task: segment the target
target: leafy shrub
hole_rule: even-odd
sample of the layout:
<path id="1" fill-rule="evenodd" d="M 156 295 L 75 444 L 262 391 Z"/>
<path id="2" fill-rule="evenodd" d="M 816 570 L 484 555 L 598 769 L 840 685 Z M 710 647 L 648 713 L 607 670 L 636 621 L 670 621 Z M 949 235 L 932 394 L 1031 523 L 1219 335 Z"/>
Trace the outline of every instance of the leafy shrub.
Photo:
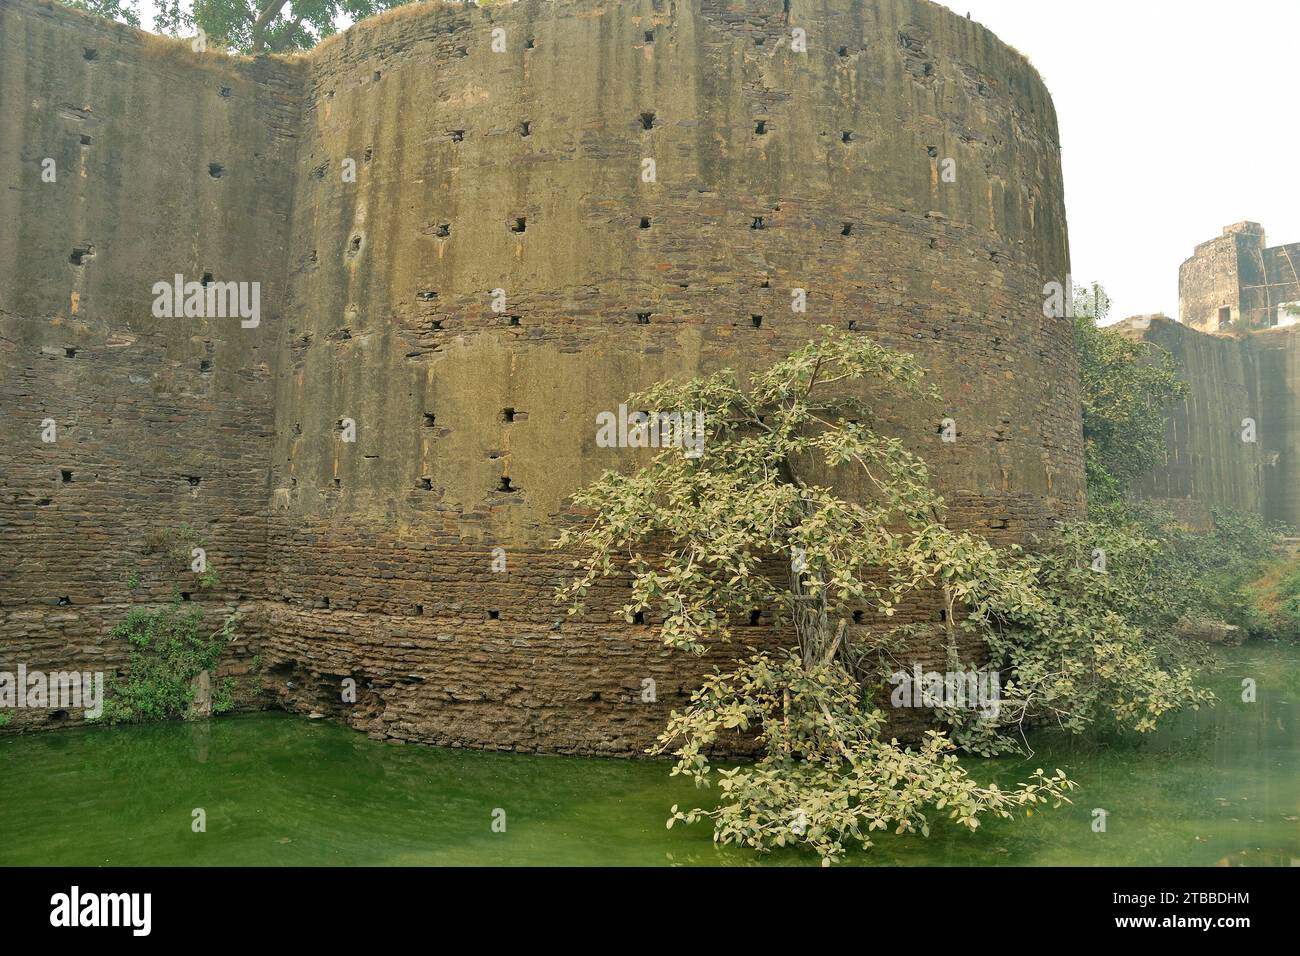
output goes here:
<path id="1" fill-rule="evenodd" d="M 116 675 L 110 683 L 103 717 L 108 723 L 148 721 L 190 717 L 193 698 L 192 682 L 201 672 L 214 670 L 222 653 L 233 636 L 235 616 L 228 617 L 216 632 L 206 636 L 202 633 L 203 613 L 197 606 L 185 611 L 178 600 L 169 605 L 156 609 L 133 608 L 111 632 L 113 638 L 127 641 L 131 647 L 129 669 L 125 678 Z M 213 691 L 213 713 L 223 713 L 232 706 L 230 682 L 226 682 Z"/>

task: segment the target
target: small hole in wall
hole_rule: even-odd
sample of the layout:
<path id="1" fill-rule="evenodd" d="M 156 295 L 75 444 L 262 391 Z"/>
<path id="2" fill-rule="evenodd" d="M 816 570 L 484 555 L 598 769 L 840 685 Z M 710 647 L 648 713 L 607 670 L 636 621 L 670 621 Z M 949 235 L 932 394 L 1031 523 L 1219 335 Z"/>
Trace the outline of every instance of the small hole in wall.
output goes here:
<path id="1" fill-rule="evenodd" d="M 512 485 L 511 480 L 508 476 L 502 476 L 498 485 L 498 490 L 502 492 L 514 492 L 520 490 L 518 487 Z"/>
<path id="2" fill-rule="evenodd" d="M 770 280 L 766 278 L 761 281 L 760 288 L 766 289 L 770 288 Z"/>
<path id="3" fill-rule="evenodd" d="M 377 70 L 373 72 L 373 81 L 378 82 L 381 78 L 381 71 Z"/>
<path id="4" fill-rule="evenodd" d="M 69 712 L 65 709 L 58 709 L 51 712 L 48 719 L 52 722 L 60 722 L 66 720 Z"/>
<path id="5" fill-rule="evenodd" d="M 760 37 L 755 37 L 755 46 L 763 46 L 766 38 Z"/>
<path id="6" fill-rule="evenodd" d="M 434 413 L 424 412 L 423 415 L 423 426 L 429 428 L 435 427 L 436 417 Z"/>
<path id="7" fill-rule="evenodd" d="M 185 476 L 189 485 L 192 487 L 198 487 L 201 483 L 201 476 Z"/>
<path id="8" fill-rule="evenodd" d="M 854 610 L 852 617 L 854 624 L 860 624 L 863 619 L 863 612 L 860 610 Z"/>
<path id="9" fill-rule="evenodd" d="M 450 224 L 439 224 L 437 228 L 436 235 L 443 238 L 450 236 Z"/>
<path id="10" fill-rule="evenodd" d="M 643 130 L 649 130 L 653 128 L 654 122 L 657 115 L 653 112 L 642 112 L 640 115 L 640 121 Z"/>
<path id="11" fill-rule="evenodd" d="M 500 614 L 499 610 L 488 610 L 487 615 L 489 620 L 500 620 Z"/>
<path id="12" fill-rule="evenodd" d="M 180 592 L 180 594 L 182 601 L 189 601 L 193 598 L 190 592 Z"/>
<path id="13" fill-rule="evenodd" d="M 71 483 L 73 479 L 73 471 L 64 469 L 60 471 L 62 483 Z"/>
<path id="14" fill-rule="evenodd" d="M 335 488 L 341 488 L 341 479 L 337 477 L 333 479 L 333 484 Z"/>
<path id="15" fill-rule="evenodd" d="M 421 490 L 428 491 L 432 491 L 432 482 L 431 477 L 421 477 L 419 480 Z"/>
<path id="16" fill-rule="evenodd" d="M 505 319 L 507 326 L 518 327 L 521 323 L 520 317 L 516 315 L 506 315 Z"/>
<path id="17" fill-rule="evenodd" d="M 320 600 L 320 606 L 324 608 L 329 608 L 331 603 L 329 596 L 323 596 Z"/>
<path id="18" fill-rule="evenodd" d="M 430 331 L 438 331 L 442 330 L 443 325 L 441 320 L 430 320 Z"/>
<path id="19" fill-rule="evenodd" d="M 224 166 L 218 163 L 210 163 L 208 166 L 209 175 L 214 179 L 218 179 L 222 177 L 224 173 Z"/>
<path id="20" fill-rule="evenodd" d="M 652 313 L 648 312 L 637 313 L 637 324 L 650 324 L 650 321 Z"/>
<path id="21" fill-rule="evenodd" d="M 848 331 L 858 331 L 858 324 L 856 320 L 849 320 L 847 325 Z"/>
<path id="22" fill-rule="evenodd" d="M 416 297 L 418 301 L 432 301 L 437 298 L 437 292 L 430 290 L 422 290 L 417 293 Z"/>
<path id="23" fill-rule="evenodd" d="M 945 622 L 947 619 L 947 613 L 946 609 L 939 609 L 935 615 L 935 620 L 939 622 Z"/>
<path id="24" fill-rule="evenodd" d="M 201 281 L 201 285 L 205 287 L 212 284 L 213 280 L 213 275 L 209 272 L 204 272 Z"/>
<path id="25" fill-rule="evenodd" d="M 83 134 L 80 137 L 80 144 L 83 146 L 88 146 L 92 144 L 92 139 L 89 135 Z"/>
<path id="26" fill-rule="evenodd" d="M 464 140 L 465 130 L 462 129 L 458 130 L 454 130 L 450 131 L 450 137 L 452 142 L 461 142 Z"/>
<path id="27" fill-rule="evenodd" d="M 645 616 L 644 611 L 636 611 L 633 615 L 633 623 L 637 625 L 643 625 L 645 622 Z"/>
<path id="28" fill-rule="evenodd" d="M 413 608 L 413 613 L 415 616 L 419 616 L 423 615 L 424 611 L 423 605 L 417 604 Z"/>
<path id="29" fill-rule="evenodd" d="M 853 226 L 852 223 L 847 222 L 843 224 L 841 232 L 841 236 L 847 236 L 851 235 Z"/>
<path id="30" fill-rule="evenodd" d="M 361 247 L 362 239 L 358 234 L 350 239 L 348 252 L 349 256 L 354 256 L 358 254 Z"/>
<path id="31" fill-rule="evenodd" d="M 764 217 L 757 216 L 752 218 L 751 229 L 756 230 L 766 229 Z"/>
<path id="32" fill-rule="evenodd" d="M 530 37 L 526 40 L 525 48 L 530 50 L 535 48 L 535 42 L 534 38 Z"/>
<path id="33" fill-rule="evenodd" d="M 758 626 L 760 623 L 761 611 L 757 610 L 752 610 L 749 615 L 749 626 Z"/>
<path id="34" fill-rule="evenodd" d="M 929 157 L 934 158 L 938 156 L 938 148 L 934 146 L 927 146 L 927 153 Z"/>
<path id="35" fill-rule="evenodd" d="M 756 122 L 755 131 L 756 135 L 765 135 L 767 131 L 766 122 L 765 120 L 760 120 Z"/>
<path id="36" fill-rule="evenodd" d="M 230 98 L 232 95 L 231 87 L 227 86 L 220 86 L 218 90 L 218 95 L 223 98 Z"/>
<path id="37" fill-rule="evenodd" d="M 853 138 L 853 134 L 852 131 L 846 130 L 841 133 L 841 141 L 846 144 L 851 143 Z"/>
<path id="38" fill-rule="evenodd" d="M 84 48 L 83 53 L 83 58 L 87 61 L 92 61 L 97 60 L 98 56 L 97 50 L 93 48 Z"/>
<path id="39" fill-rule="evenodd" d="M 651 225 L 651 221 L 650 217 L 641 217 L 639 225 L 639 229 L 649 229 Z"/>
<path id="40" fill-rule="evenodd" d="M 848 57 L 848 48 L 845 46 L 840 46 L 837 52 L 840 57 Z"/>
<path id="41" fill-rule="evenodd" d="M 74 247 L 69 259 L 70 263 L 76 266 L 83 266 L 87 260 L 94 257 L 94 248 L 92 244 L 87 244 L 86 246 Z"/>
<path id="42" fill-rule="evenodd" d="M 751 323 L 754 328 L 760 328 L 763 320 L 763 315 L 751 315 Z"/>
<path id="43" fill-rule="evenodd" d="M 516 411 L 513 407 L 508 407 L 503 409 L 500 415 L 500 421 L 504 423 L 512 423 L 515 421 Z"/>
<path id="44" fill-rule="evenodd" d="M 368 145 L 365 149 L 363 155 L 363 162 L 368 163 L 373 159 L 373 146 Z"/>
<path id="45" fill-rule="evenodd" d="M 212 360 L 207 359 L 200 360 L 199 368 L 200 372 L 209 372 L 212 368 Z"/>
<path id="46" fill-rule="evenodd" d="M 644 39 L 645 43 L 653 43 L 655 38 L 653 30 L 648 30 L 644 32 Z"/>
<path id="47" fill-rule="evenodd" d="M 74 358 L 78 350 L 74 347 L 65 347 L 64 351 L 65 353 L 65 357 Z"/>
<path id="48" fill-rule="evenodd" d="M 523 121 L 519 124 L 518 131 L 521 137 L 527 137 L 531 135 L 531 125 L 530 121 Z"/>
<path id="49" fill-rule="evenodd" d="M 513 220 L 510 230 L 516 233 L 522 233 L 526 231 L 526 217 L 518 217 Z"/>
<path id="50" fill-rule="evenodd" d="M 69 606 L 71 603 L 70 598 L 66 596 L 58 598 L 56 602 L 58 606 Z"/>

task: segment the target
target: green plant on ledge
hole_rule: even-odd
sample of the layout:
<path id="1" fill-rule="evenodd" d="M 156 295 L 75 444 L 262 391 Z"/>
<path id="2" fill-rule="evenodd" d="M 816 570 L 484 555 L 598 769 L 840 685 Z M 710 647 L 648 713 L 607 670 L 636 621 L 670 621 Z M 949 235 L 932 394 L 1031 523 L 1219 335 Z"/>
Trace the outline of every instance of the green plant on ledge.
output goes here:
<path id="1" fill-rule="evenodd" d="M 214 670 L 222 653 L 232 640 L 236 618 L 232 615 L 226 618 L 219 630 L 204 636 L 203 612 L 199 608 L 183 609 L 179 600 L 158 609 L 133 608 L 111 631 L 112 638 L 128 641 L 131 649 L 129 671 L 125 677 L 116 676 L 110 683 L 102 719 L 108 723 L 137 722 L 193 717 L 194 680 L 201 672 Z M 227 680 L 212 690 L 212 714 L 228 711 L 232 705 L 231 681 Z"/>

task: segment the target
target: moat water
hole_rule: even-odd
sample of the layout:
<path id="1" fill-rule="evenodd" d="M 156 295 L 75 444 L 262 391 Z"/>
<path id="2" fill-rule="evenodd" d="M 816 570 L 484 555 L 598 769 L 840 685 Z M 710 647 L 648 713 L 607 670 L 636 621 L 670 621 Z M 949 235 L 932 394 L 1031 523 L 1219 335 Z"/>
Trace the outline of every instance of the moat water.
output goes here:
<path id="1" fill-rule="evenodd" d="M 488 753 L 376 742 L 345 727 L 276 712 L 189 723 L 92 728 L 0 739 L 0 865 L 437 865 L 441 864 L 814 865 L 815 855 L 794 849 L 765 855 L 713 845 L 708 824 L 665 829 L 668 806 L 699 799 L 692 785 L 670 776 L 663 762 Z M 1214 707 L 1181 715 L 1153 736 L 1083 744 L 1045 735 L 1035 741 L 1035 757 L 967 761 L 977 779 L 1012 784 L 1033 767 L 1062 768 L 1081 785 L 1071 805 L 1013 821 L 989 820 L 974 834 L 939 821 L 928 838 L 881 836 L 873 850 L 854 853 L 847 862 L 864 865 L 1300 865 L 1300 647 L 1251 647 L 1222 651 L 1222 665 L 1205 678 L 1222 700 Z M 1249 677 L 1257 685 L 1257 702 L 1242 702 L 1242 682 Z M 192 832 L 193 809 L 206 812 L 206 833 Z M 505 810 L 505 832 L 493 832 L 494 810 Z M 1097 807 L 1105 811 L 1105 832 L 1094 832 Z"/>

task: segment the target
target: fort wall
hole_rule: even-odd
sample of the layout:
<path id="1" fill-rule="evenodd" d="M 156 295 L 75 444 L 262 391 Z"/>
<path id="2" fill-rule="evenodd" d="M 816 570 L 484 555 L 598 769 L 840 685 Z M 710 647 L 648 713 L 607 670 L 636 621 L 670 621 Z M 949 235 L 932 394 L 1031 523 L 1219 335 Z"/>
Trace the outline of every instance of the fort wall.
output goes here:
<path id="1" fill-rule="evenodd" d="M 1070 322 L 1043 317 L 1043 285 L 1069 274 L 1056 121 L 1050 98 L 1030 65 L 982 27 L 924 0 L 748 2 L 523 2 L 505 7 L 416 4 L 364 22 L 303 57 L 244 59 L 205 54 L 34 0 L 4 0 L 0 105 L 22 118 L 19 142 L 0 142 L 3 199 L 28 236 L 0 240 L 0 351 L 6 407 L 0 513 L 7 565 L 0 588 L 0 647 L 54 665 L 113 658 L 106 627 L 133 603 L 163 597 L 120 585 L 147 552 L 149 531 L 185 520 L 208 533 L 221 592 L 197 597 L 238 607 L 270 701 L 336 716 L 376 736 L 458 745 L 623 754 L 642 750 L 713 660 L 689 660 L 661 647 L 653 622 L 625 623 L 617 587 L 602 589 L 588 618 L 572 622 L 551 600 L 571 558 L 550 549 L 577 487 L 636 453 L 596 447 L 596 416 L 656 379 L 768 364 L 830 324 L 918 354 L 945 401 L 882 408 L 883 423 L 930 461 L 955 524 L 1010 543 L 1084 511 L 1082 452 Z M 159 279 L 204 272 L 263 283 L 263 321 L 152 319 L 149 289 Z M 38 176 L 47 153 L 73 164 L 57 191 Z M 71 422 L 54 446 L 41 446 L 37 427 L 44 416 Z M 64 104 L 95 118 L 89 147 L 73 142 L 88 123 L 59 113 Z M 944 660 L 938 639 L 913 650 L 923 665 Z M 775 640 L 759 609 L 749 644 Z M 70 264 L 71 246 L 94 241 L 94 259 Z M 358 680 L 357 704 L 340 703 L 339 681 Z M 958 441 L 940 442 L 941 419 L 957 422 Z M 792 311 L 795 290 L 806 291 L 807 312 Z"/>

